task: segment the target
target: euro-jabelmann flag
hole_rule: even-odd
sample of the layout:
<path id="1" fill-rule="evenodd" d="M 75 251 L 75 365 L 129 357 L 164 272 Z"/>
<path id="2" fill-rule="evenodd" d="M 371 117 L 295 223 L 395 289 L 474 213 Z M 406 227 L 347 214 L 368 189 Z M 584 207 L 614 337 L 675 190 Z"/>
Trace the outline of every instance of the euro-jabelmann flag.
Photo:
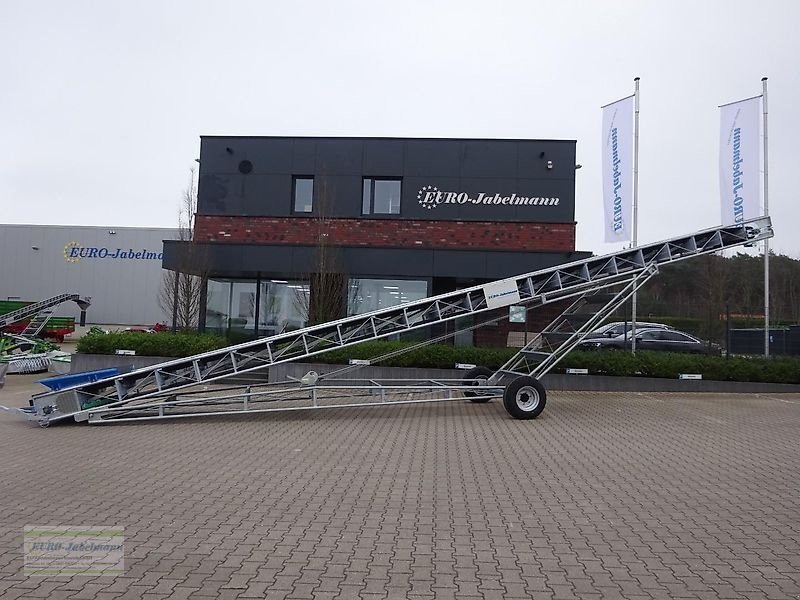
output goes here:
<path id="1" fill-rule="evenodd" d="M 719 164 L 720 181 L 721 219 L 722 225 L 739 224 L 746 220 L 760 215 L 760 130 L 759 126 L 760 96 L 753 98 L 721 106 L 720 111 L 721 118 Z"/>
<path id="2" fill-rule="evenodd" d="M 632 208 L 633 184 L 633 135 L 634 95 L 603 107 L 603 126 L 602 153 L 605 242 L 625 242 L 632 240 L 633 222 Z"/>

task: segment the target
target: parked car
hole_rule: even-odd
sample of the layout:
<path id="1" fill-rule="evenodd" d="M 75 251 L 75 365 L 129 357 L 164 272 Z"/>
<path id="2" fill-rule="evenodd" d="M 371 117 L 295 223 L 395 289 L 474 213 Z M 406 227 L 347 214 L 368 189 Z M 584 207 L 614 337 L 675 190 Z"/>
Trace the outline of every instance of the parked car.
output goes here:
<path id="1" fill-rule="evenodd" d="M 659 328 L 649 328 L 639 330 L 637 327 L 636 340 L 637 349 L 676 352 L 701 353 L 719 353 L 720 347 L 713 344 L 710 349 L 707 343 L 684 332 L 673 329 Z M 579 349 L 620 349 L 631 348 L 631 336 L 629 332 L 612 337 L 588 337 L 579 344 Z"/>
<path id="2" fill-rule="evenodd" d="M 631 330 L 632 325 L 629 320 L 628 322 L 615 322 L 607 323 L 588 334 L 591 337 L 614 337 Z M 645 322 L 641 322 L 637 321 L 637 332 L 646 329 L 663 329 L 674 330 L 672 326 L 657 323 Z"/>
<path id="3" fill-rule="evenodd" d="M 121 330 L 124 333 L 155 333 L 155 330 L 151 328 L 140 326 L 134 326 L 130 327 L 127 327 Z"/>

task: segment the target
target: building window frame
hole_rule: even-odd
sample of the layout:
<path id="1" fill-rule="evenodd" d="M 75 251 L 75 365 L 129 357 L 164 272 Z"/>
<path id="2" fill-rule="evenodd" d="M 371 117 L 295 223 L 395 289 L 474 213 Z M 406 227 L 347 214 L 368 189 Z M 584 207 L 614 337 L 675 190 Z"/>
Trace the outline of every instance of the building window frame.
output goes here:
<path id="1" fill-rule="evenodd" d="M 431 279 L 427 278 L 371 276 L 358 275 L 349 277 L 346 284 L 346 307 L 345 312 L 347 317 L 397 306 L 402 303 L 421 300 L 430 296 L 432 287 Z M 366 310 L 358 310 L 365 305 L 370 305 Z M 419 289 L 419 284 L 424 284 L 424 290 Z M 379 292 L 383 294 L 383 300 L 378 296 Z M 417 289 L 411 289 L 403 286 L 417 287 Z M 366 294 L 367 298 L 361 298 L 361 294 Z M 377 295 L 373 299 L 372 294 Z M 366 300 L 374 300 L 371 303 Z"/>
<path id="2" fill-rule="evenodd" d="M 314 175 L 292 175 L 292 214 L 303 215 L 309 215 L 313 213 L 314 207 Z M 311 181 L 311 202 L 307 211 L 304 208 L 305 204 L 301 204 L 298 208 L 298 181 Z"/>
<path id="3" fill-rule="evenodd" d="M 368 216 L 377 215 L 384 216 L 401 215 L 402 192 L 403 182 L 403 177 L 373 176 L 365 177 L 362 180 L 362 208 L 361 212 L 362 216 Z M 375 211 L 375 191 L 376 183 L 382 183 L 384 182 L 395 182 L 399 184 L 398 199 L 396 211 L 392 211 L 392 205 L 387 213 L 383 211 L 379 212 Z"/>

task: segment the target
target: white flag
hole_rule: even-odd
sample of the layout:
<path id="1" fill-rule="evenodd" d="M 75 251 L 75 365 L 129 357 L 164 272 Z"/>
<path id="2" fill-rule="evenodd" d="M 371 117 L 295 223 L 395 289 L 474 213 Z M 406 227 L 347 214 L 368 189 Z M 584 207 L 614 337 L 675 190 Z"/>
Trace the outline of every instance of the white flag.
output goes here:
<path id="1" fill-rule="evenodd" d="M 719 164 L 721 209 L 722 225 L 738 224 L 746 220 L 760 215 L 760 133 L 759 124 L 760 96 L 754 98 L 722 106 L 720 112 L 721 119 Z"/>
<path id="2" fill-rule="evenodd" d="M 633 132 L 634 96 L 630 96 L 607 106 L 603 107 L 603 132 L 602 149 L 603 191 L 605 222 L 605 242 L 623 242 L 632 240 L 633 222 L 632 207 L 633 185 Z"/>

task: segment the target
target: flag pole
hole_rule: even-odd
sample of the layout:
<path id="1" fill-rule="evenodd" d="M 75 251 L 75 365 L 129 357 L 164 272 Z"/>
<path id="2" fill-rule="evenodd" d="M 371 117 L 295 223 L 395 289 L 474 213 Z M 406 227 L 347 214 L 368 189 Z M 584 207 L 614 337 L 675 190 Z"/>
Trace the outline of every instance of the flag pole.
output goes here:
<path id="1" fill-rule="evenodd" d="M 638 244 L 638 170 L 639 148 L 639 77 L 634 78 L 635 87 L 634 98 L 635 106 L 634 113 L 635 117 L 634 124 L 634 155 L 633 178 L 633 215 L 632 244 L 635 249 Z M 633 355 L 636 351 L 636 331 L 637 309 L 637 294 L 634 290 L 632 298 L 631 339 L 631 349 Z"/>
<path id="2" fill-rule="evenodd" d="M 762 86 L 763 130 L 764 176 L 763 183 L 764 187 L 764 215 L 769 216 L 768 185 L 768 132 L 767 77 L 762 77 Z M 764 342 L 765 344 L 764 355 L 768 358 L 770 354 L 770 318 L 769 308 L 770 304 L 769 293 L 769 240 L 764 240 L 764 320 L 765 333 Z"/>

